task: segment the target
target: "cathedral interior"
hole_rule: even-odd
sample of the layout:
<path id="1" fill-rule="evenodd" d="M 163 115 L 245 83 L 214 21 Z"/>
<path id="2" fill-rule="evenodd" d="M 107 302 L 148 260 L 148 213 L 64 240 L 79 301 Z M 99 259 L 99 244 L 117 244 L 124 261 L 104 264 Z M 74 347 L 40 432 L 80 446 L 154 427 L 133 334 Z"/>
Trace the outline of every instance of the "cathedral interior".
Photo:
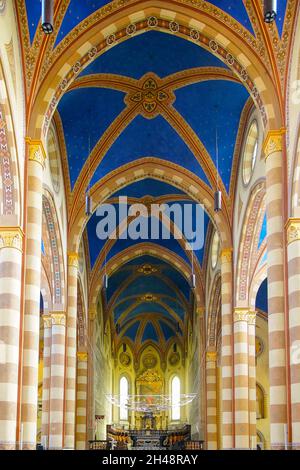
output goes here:
<path id="1" fill-rule="evenodd" d="M 300 2 L 296 0 L 52 0 L 0 0 L 0 450 L 67 449 L 238 449 L 269 450 L 300 449 Z M 189 205 L 191 226 L 201 221 L 196 207 L 203 207 L 201 220 L 202 246 L 194 250 L 174 213 L 153 215 L 153 205 L 175 206 L 182 215 Z M 115 227 L 106 238 L 99 236 L 99 206 L 115 210 Z M 136 235 L 142 219 L 159 227 L 159 236 L 125 237 L 129 223 Z"/>

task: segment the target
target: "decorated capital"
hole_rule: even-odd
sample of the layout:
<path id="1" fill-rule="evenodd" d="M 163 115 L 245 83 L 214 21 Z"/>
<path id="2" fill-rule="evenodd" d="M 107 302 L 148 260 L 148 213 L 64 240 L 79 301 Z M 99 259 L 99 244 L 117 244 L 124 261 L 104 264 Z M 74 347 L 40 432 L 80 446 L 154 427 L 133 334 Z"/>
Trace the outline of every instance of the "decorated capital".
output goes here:
<path id="1" fill-rule="evenodd" d="M 66 326 L 66 316 L 65 312 L 53 312 L 51 315 L 52 321 L 52 325 L 62 326 Z"/>
<path id="2" fill-rule="evenodd" d="M 18 250 L 22 252 L 23 250 L 23 239 L 24 235 L 22 230 L 18 227 L 2 227 L 0 230 L 0 249 L 3 248 L 13 248 Z"/>
<path id="3" fill-rule="evenodd" d="M 287 240 L 288 244 L 290 244 L 297 241 L 300 241 L 300 219 L 298 218 L 291 218 L 290 220 L 289 218 L 287 225 L 286 224 L 287 236 Z"/>
<path id="4" fill-rule="evenodd" d="M 78 254 L 74 252 L 70 252 L 69 254 L 68 252 L 68 266 L 74 267 L 78 269 L 79 264 L 78 260 L 79 258 Z"/>
<path id="5" fill-rule="evenodd" d="M 263 147 L 264 154 L 266 159 L 272 154 L 277 152 L 281 152 L 283 149 L 283 139 L 286 132 L 286 131 L 283 127 L 282 129 L 269 131 L 266 137 Z"/>
<path id="6" fill-rule="evenodd" d="M 83 362 L 87 362 L 88 358 L 88 353 L 86 352 L 77 352 L 77 357 L 78 361 Z"/>
<path id="7" fill-rule="evenodd" d="M 44 168 L 45 167 L 46 153 L 44 149 L 43 143 L 39 140 L 32 140 L 31 138 L 27 137 L 25 140 L 28 146 L 28 157 L 29 161 L 31 161 L 35 162 L 39 164 Z"/>

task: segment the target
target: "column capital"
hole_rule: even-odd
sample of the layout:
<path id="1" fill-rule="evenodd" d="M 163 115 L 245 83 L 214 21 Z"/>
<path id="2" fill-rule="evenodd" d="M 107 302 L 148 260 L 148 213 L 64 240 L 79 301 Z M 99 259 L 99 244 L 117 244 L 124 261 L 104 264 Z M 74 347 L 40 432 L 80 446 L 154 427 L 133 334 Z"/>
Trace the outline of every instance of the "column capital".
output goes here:
<path id="1" fill-rule="evenodd" d="M 300 241 L 300 218 L 290 218 L 286 224 L 287 238 L 287 240 L 288 244 L 289 244 L 296 241 Z"/>
<path id="2" fill-rule="evenodd" d="M 207 351 L 206 354 L 206 362 L 216 362 L 217 360 L 217 352 L 215 351 Z"/>
<path id="3" fill-rule="evenodd" d="M 77 352 L 77 357 L 78 361 L 85 362 L 87 362 L 88 358 L 88 353 L 86 352 Z"/>
<path id="4" fill-rule="evenodd" d="M 197 307 L 196 312 L 196 313 L 200 318 L 204 317 L 205 311 L 205 307 L 203 306 L 201 307 Z"/>
<path id="5" fill-rule="evenodd" d="M 43 322 L 44 326 L 44 329 L 49 328 L 51 328 L 52 324 L 52 319 L 51 314 L 44 314 L 42 317 Z"/>
<path id="6" fill-rule="evenodd" d="M 69 252 L 68 255 L 68 266 L 72 266 L 78 268 L 79 264 L 78 259 L 79 261 L 79 257 L 78 253 L 73 252 Z"/>
<path id="7" fill-rule="evenodd" d="M 223 248 L 221 252 L 221 261 L 224 263 L 230 263 L 232 261 L 233 249 L 231 248 Z"/>
<path id="8" fill-rule="evenodd" d="M 233 313 L 234 319 L 233 317 L 234 322 L 239 322 L 241 321 L 248 322 L 248 318 L 249 310 L 248 308 L 235 308 Z"/>
<path id="9" fill-rule="evenodd" d="M 66 313 L 64 312 L 53 312 L 51 313 L 52 325 L 55 325 L 66 326 Z"/>
<path id="10" fill-rule="evenodd" d="M 256 318 L 257 312 L 255 311 L 249 311 L 248 316 L 248 324 L 251 325 L 255 325 L 256 323 Z"/>
<path id="11" fill-rule="evenodd" d="M 29 150 L 29 161 L 34 161 L 40 164 L 43 168 L 43 170 L 45 166 L 46 154 L 42 141 L 38 140 L 33 140 L 29 137 L 26 137 L 25 140 L 28 146 Z"/>
<path id="12" fill-rule="evenodd" d="M 268 131 L 267 135 L 264 142 L 263 147 L 264 154 L 266 159 L 272 154 L 276 152 L 279 152 L 283 150 L 283 137 L 286 133 L 286 128 L 282 128 L 278 130 L 272 130 Z"/>
<path id="13" fill-rule="evenodd" d="M 23 250 L 23 242 L 24 234 L 21 228 L 19 227 L 1 227 L 0 230 L 0 249 L 3 248 L 14 248 L 22 252 Z"/>
<path id="14" fill-rule="evenodd" d="M 249 308 L 239 308 L 239 307 L 234 309 L 234 322 L 236 322 L 243 321 L 248 323 L 249 324 L 254 324 L 255 326 L 256 316 L 256 312 L 254 311 L 250 311 Z"/>
<path id="15" fill-rule="evenodd" d="M 94 321 L 96 318 L 97 312 L 95 308 L 93 308 L 89 310 L 89 320 Z"/>

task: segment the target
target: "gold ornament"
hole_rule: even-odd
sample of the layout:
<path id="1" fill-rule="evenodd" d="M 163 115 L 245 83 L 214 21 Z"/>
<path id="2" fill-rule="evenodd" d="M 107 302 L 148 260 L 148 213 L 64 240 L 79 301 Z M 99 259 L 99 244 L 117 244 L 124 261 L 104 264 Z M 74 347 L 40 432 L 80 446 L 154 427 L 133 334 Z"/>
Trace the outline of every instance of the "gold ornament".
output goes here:
<path id="1" fill-rule="evenodd" d="M 53 312 L 51 315 L 52 321 L 52 325 L 61 326 L 66 326 L 66 316 L 65 312 Z"/>
<path id="2" fill-rule="evenodd" d="M 283 136 L 285 135 L 286 131 L 286 130 L 282 128 L 283 129 L 277 130 L 269 131 L 265 140 L 263 147 L 264 152 L 266 160 L 271 154 L 278 152 L 281 152 L 283 149 Z"/>
<path id="3" fill-rule="evenodd" d="M 43 315 L 42 317 L 44 325 L 44 329 L 49 328 L 51 328 L 52 324 L 52 319 L 51 315 Z"/>
<path id="4" fill-rule="evenodd" d="M 0 231 L 0 249 L 3 248 L 13 248 L 17 249 L 22 252 L 23 246 L 23 237 L 24 235 L 22 230 L 18 227 L 2 227 Z"/>
<path id="5" fill-rule="evenodd" d="M 206 354 L 206 361 L 209 362 L 216 362 L 217 358 L 217 352 L 215 351 L 207 351 Z"/>
<path id="6" fill-rule="evenodd" d="M 79 264 L 78 261 L 79 257 L 77 253 L 71 252 L 72 253 L 68 253 L 68 266 L 74 267 L 78 269 Z"/>
<path id="7" fill-rule="evenodd" d="M 87 362 L 88 358 L 88 353 L 86 352 L 77 352 L 77 360 L 81 362 Z"/>
<path id="8" fill-rule="evenodd" d="M 300 241 L 300 219 L 292 218 L 288 221 L 286 228 L 287 226 L 287 238 L 288 244 L 289 244 L 296 241 Z"/>
<path id="9" fill-rule="evenodd" d="M 29 138 L 25 138 L 26 143 L 28 144 L 29 152 L 29 161 L 33 161 L 39 163 L 44 169 L 45 165 L 46 155 L 42 142 L 38 140 L 32 140 Z"/>
<path id="10" fill-rule="evenodd" d="M 226 248 L 221 251 L 221 259 L 222 263 L 231 263 L 232 259 L 232 248 Z"/>

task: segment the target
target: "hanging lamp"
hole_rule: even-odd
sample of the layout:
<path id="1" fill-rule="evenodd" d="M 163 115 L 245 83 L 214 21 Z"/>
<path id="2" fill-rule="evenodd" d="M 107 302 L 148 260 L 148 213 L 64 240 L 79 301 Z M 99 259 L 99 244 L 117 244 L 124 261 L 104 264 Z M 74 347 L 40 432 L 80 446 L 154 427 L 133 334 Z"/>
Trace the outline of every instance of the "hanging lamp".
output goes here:
<path id="1" fill-rule="evenodd" d="M 49 34 L 53 33 L 53 21 L 54 1 L 52 0 L 42 0 L 42 6 L 41 25 L 43 30 L 45 34 Z"/>

